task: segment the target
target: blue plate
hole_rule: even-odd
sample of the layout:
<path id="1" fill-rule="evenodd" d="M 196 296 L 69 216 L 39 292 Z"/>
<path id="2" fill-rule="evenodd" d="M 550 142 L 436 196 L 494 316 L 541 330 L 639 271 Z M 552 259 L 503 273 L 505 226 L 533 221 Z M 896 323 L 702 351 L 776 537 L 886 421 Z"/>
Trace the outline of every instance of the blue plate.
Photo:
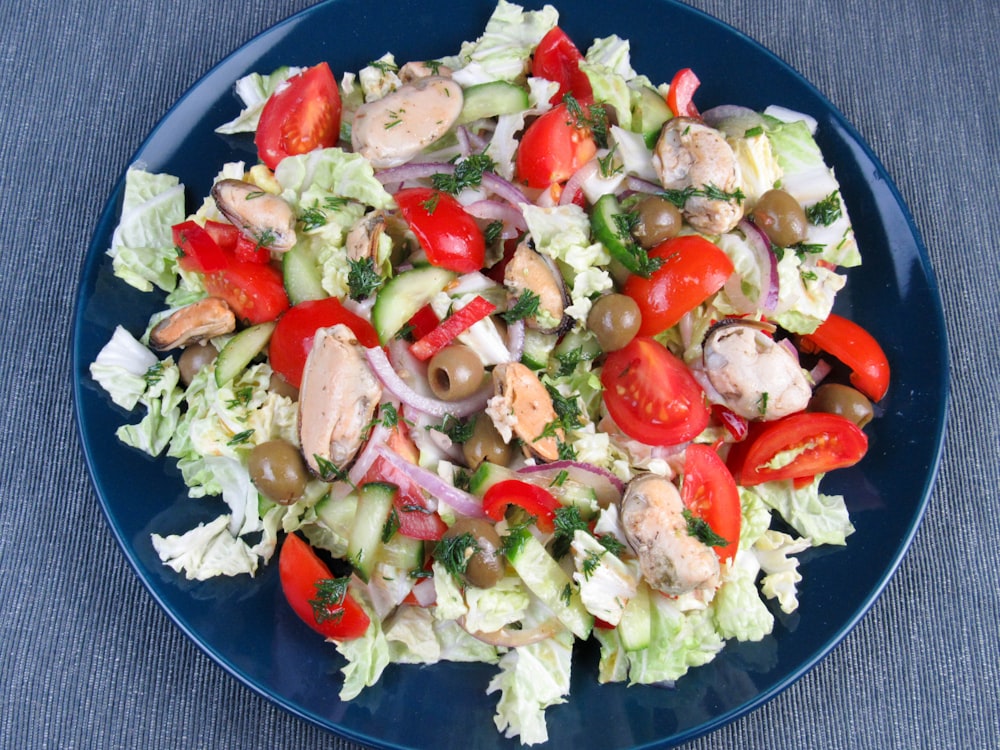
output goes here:
<path id="1" fill-rule="evenodd" d="M 613 33 L 631 41 L 633 67 L 656 81 L 669 80 L 678 68 L 693 67 L 703 82 L 696 99 L 702 109 L 729 102 L 759 109 L 774 103 L 813 115 L 819 121 L 818 142 L 837 174 L 866 261 L 851 273 L 836 308 L 866 326 L 884 344 L 894 372 L 891 390 L 881 405 L 884 415 L 869 427 L 870 452 L 859 466 L 831 474 L 823 489 L 845 494 L 857 529 L 846 547 L 802 554 L 801 609 L 790 617 L 777 612 L 774 633 L 758 644 L 730 644 L 712 664 L 691 671 L 672 689 L 596 684 L 597 649 L 588 643 L 578 648 L 570 702 L 547 711 L 551 746 L 601 749 L 666 747 L 713 730 L 764 703 L 798 679 L 837 644 L 868 610 L 898 565 L 922 517 L 939 462 L 948 396 L 945 329 L 934 275 L 911 218 L 884 169 L 848 123 L 809 83 L 777 58 L 737 31 L 691 8 L 662 0 L 632 0 L 629 14 L 609 14 L 607 3 L 577 2 L 561 17 L 564 30 L 581 45 Z M 274 564 L 251 578 L 191 583 L 160 564 L 149 542 L 150 532 L 177 533 L 218 514 L 221 504 L 188 501 L 178 473 L 168 460 L 153 460 L 116 443 L 114 429 L 137 418 L 118 409 L 89 378 L 87 368 L 118 323 L 138 334 L 163 300 L 156 294 L 141 294 L 113 278 L 106 252 L 120 209 L 124 182 L 119 181 L 97 226 L 80 281 L 74 330 L 75 390 L 79 428 L 98 496 L 115 536 L 146 587 L 179 626 L 205 652 L 244 684 L 295 714 L 351 739 L 384 748 L 511 748 L 516 744 L 499 736 L 492 723 L 496 697 L 483 694 L 494 668 L 472 665 L 392 666 L 378 685 L 348 704 L 339 701 L 341 658 L 283 605 Z M 357 70 L 389 50 L 401 61 L 454 54 L 461 41 L 478 38 L 492 9 L 492 0 L 469 2 L 443 26 L 436 6 L 414 0 L 331 0 L 293 16 L 248 43 L 209 72 L 170 111 L 134 156 L 152 170 L 176 174 L 187 187 L 191 203 L 207 193 L 223 161 L 256 159 L 250 139 L 217 135 L 212 131 L 239 111 L 232 84 L 248 72 L 328 61 L 335 71 Z M 443 712 L 461 719 L 461 733 L 448 721 L 427 721 Z"/>

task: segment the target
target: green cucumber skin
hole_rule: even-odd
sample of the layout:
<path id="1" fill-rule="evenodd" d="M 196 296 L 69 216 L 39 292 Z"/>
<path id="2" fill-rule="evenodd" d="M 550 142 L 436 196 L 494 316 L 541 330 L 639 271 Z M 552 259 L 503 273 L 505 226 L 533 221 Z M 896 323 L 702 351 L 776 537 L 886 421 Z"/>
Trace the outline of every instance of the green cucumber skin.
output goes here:
<path id="1" fill-rule="evenodd" d="M 322 272 L 315 258 L 307 251 L 303 245 L 297 245 L 283 255 L 282 262 L 282 270 L 286 292 L 292 305 L 307 301 L 323 299 L 328 296 L 322 285 Z"/>
<path id="2" fill-rule="evenodd" d="M 215 362 L 215 380 L 217 385 L 221 387 L 230 382 L 246 368 L 252 360 L 264 350 L 268 343 L 275 326 L 275 322 L 266 322 L 247 328 L 233 336 L 226 344 L 220 352 Z"/>
<path id="3" fill-rule="evenodd" d="M 480 119 L 524 111 L 530 107 L 528 93 L 524 88 L 505 81 L 495 81 L 467 87 L 463 92 L 464 98 L 463 107 L 458 120 L 458 124 L 463 124 Z"/>
<path id="4" fill-rule="evenodd" d="M 380 482 L 373 482 L 360 486 L 358 504 L 352 524 L 348 546 L 348 557 L 360 578 L 367 583 L 377 561 L 382 545 L 381 536 L 387 520 L 393 508 L 393 504 L 397 489 L 396 485 Z"/>
<path id="5" fill-rule="evenodd" d="M 373 324 L 383 346 L 389 343 L 413 315 L 456 278 L 455 272 L 428 265 L 415 267 L 392 278 L 378 291 L 371 315 Z"/>

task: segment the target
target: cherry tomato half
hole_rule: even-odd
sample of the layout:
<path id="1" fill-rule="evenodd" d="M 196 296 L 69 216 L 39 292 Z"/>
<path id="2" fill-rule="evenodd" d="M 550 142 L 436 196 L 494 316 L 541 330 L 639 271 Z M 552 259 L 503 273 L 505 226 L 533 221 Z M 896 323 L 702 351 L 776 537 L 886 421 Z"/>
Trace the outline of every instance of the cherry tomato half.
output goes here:
<path id="1" fill-rule="evenodd" d="M 585 60 L 579 50 L 565 32 L 558 27 L 553 27 L 540 41 L 534 53 L 530 75 L 558 83 L 559 88 L 556 94 L 550 99 L 550 103 L 556 104 L 562 101 L 564 96 L 568 93 L 585 105 L 593 102 L 592 88 L 588 76 L 578 66 Z"/>
<path id="2" fill-rule="evenodd" d="M 272 368 L 296 388 L 300 387 L 303 370 L 317 330 L 342 323 L 348 326 L 354 333 L 361 345 L 367 348 L 379 346 L 378 337 L 370 323 L 345 308 L 337 298 L 331 297 L 325 299 L 301 302 L 287 310 L 277 322 L 269 344 L 269 358 Z"/>
<path id="3" fill-rule="evenodd" d="M 727 540 L 728 544 L 713 547 L 721 563 L 734 557 L 738 547 L 741 523 L 741 508 L 738 488 L 727 466 L 713 449 L 705 445 L 691 444 L 685 451 L 684 473 L 682 483 L 682 499 L 686 507 L 707 523 L 717 535 Z"/>
<path id="4" fill-rule="evenodd" d="M 267 100 L 261 113 L 255 139 L 261 161 L 272 170 L 287 156 L 306 153 L 315 149 L 335 146 L 339 138 L 342 105 L 337 84 L 329 65 L 323 62 L 292 77 Z"/>
<path id="5" fill-rule="evenodd" d="M 554 528 L 555 511 L 560 505 L 554 495 L 542 487 L 515 479 L 508 479 L 497 483 L 489 488 L 483 497 L 483 510 L 488 517 L 497 522 L 504 518 L 508 506 L 515 505 L 521 508 L 536 519 L 537 527 L 544 532 L 552 532 Z"/>
<path id="6" fill-rule="evenodd" d="M 289 308 L 289 302 L 281 273 L 269 265 L 233 259 L 226 268 L 207 274 L 204 280 L 205 288 L 210 295 L 224 299 L 233 311 L 237 319 L 249 325 L 253 325 L 274 320 Z"/>
<path id="7" fill-rule="evenodd" d="M 862 327 L 847 318 L 831 313 L 815 332 L 802 337 L 803 348 L 810 351 L 821 350 L 835 357 L 852 370 L 850 380 L 853 385 L 874 401 L 881 401 L 888 389 L 890 377 L 890 368 L 887 357 L 875 338 Z"/>
<path id="8" fill-rule="evenodd" d="M 638 335 L 654 335 L 677 324 L 686 313 L 692 310 L 721 288 L 734 270 L 733 264 L 722 250 L 708 240 L 696 235 L 684 235 L 667 240 L 649 251 L 649 257 L 663 260 L 662 265 L 647 278 L 637 275 L 629 276 L 624 285 L 624 292 L 638 304 L 642 317 Z"/>
<path id="9" fill-rule="evenodd" d="M 727 462 L 738 484 L 745 486 L 753 486 L 767 481 L 804 479 L 839 468 L 850 466 L 860 461 L 867 451 L 868 442 L 865 433 L 851 421 L 838 415 L 823 413 L 796 413 L 775 421 L 754 424 L 747 440 L 733 447 Z M 780 465 L 770 466 L 780 454 L 787 454 L 790 460 L 781 460 Z"/>
<path id="10" fill-rule="evenodd" d="M 400 190 L 394 196 L 401 213 L 427 255 L 429 262 L 433 265 L 460 273 L 467 273 L 480 270 L 485 263 L 485 239 L 475 220 L 451 194 L 428 188 L 417 187 Z"/>
<path id="11" fill-rule="evenodd" d="M 623 348 L 608 354 L 601 373 L 605 405 L 612 419 L 627 436 L 649 445 L 672 446 L 691 440 L 705 429 L 709 422 L 710 412 L 705 403 L 703 390 L 682 362 L 657 341 L 649 337 L 637 336 Z"/>
<path id="12" fill-rule="evenodd" d="M 333 584 L 336 580 L 329 569 L 306 542 L 294 534 L 289 534 L 283 543 L 279 557 L 279 577 L 285 598 L 298 616 L 313 629 L 325 637 L 340 640 L 348 640 L 361 637 L 370 625 L 370 618 L 347 590 L 346 579 L 342 580 L 342 597 L 331 597 L 321 593 L 321 584 Z"/>
<path id="13" fill-rule="evenodd" d="M 581 167 L 597 154 L 597 146 L 589 129 L 578 124 L 564 103 L 559 104 L 533 121 L 525 131 L 517 152 L 515 166 L 517 179 L 532 188 L 548 188 L 551 184 L 565 182 Z"/>

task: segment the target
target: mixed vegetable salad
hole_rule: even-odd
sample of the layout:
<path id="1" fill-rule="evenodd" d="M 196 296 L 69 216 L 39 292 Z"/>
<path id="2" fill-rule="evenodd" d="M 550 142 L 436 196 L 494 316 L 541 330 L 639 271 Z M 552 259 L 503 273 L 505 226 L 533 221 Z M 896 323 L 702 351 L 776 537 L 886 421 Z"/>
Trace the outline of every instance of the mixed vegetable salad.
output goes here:
<path id="1" fill-rule="evenodd" d="M 444 59 L 401 62 L 388 54 L 338 79 L 327 63 L 250 75 L 235 83 L 245 109 L 217 132 L 255 141 L 259 163 L 223 163 L 210 193 L 191 215 L 180 179 L 134 166 L 127 173 L 121 218 L 110 249 L 115 275 L 140 290 L 165 293 L 165 309 L 134 335 L 119 326 L 90 369 L 118 406 L 146 414 L 116 433 L 129 447 L 175 459 L 193 500 L 225 510 L 213 521 L 150 540 L 162 562 L 192 580 L 253 574 L 276 555 L 287 604 L 344 657 L 342 700 L 374 684 L 389 664 L 473 661 L 495 664 L 496 727 L 527 745 L 547 740 L 545 709 L 568 699 L 573 642 L 594 637 L 600 644 L 599 680 L 668 685 L 715 656 L 729 639 L 757 641 L 773 630 L 776 611 L 798 607 L 798 553 L 817 545 L 842 545 L 853 530 L 843 499 L 818 490 L 825 472 L 859 462 L 868 449 L 864 428 L 888 388 L 889 366 L 879 345 L 860 326 L 831 312 L 844 269 L 861 261 L 837 180 L 816 145 L 811 117 L 775 106 L 759 113 L 734 104 L 698 111 L 694 70 L 659 84 L 631 69 L 628 41 L 609 35 L 582 51 L 560 28 L 554 7 L 531 11 L 500 0 L 481 37 Z"/>

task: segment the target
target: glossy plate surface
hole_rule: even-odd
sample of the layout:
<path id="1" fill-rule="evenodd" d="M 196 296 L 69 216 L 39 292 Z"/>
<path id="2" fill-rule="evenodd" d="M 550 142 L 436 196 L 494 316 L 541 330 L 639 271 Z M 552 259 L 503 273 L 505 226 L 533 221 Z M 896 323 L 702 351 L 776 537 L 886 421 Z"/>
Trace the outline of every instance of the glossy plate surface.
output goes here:
<path id="1" fill-rule="evenodd" d="M 857 530 L 846 547 L 803 553 L 800 610 L 790 617 L 777 612 L 774 633 L 758 644 L 730 644 L 712 664 L 691 671 L 672 689 L 596 684 L 597 648 L 591 643 L 577 649 L 570 702 L 547 711 L 551 747 L 618 749 L 667 747 L 719 727 L 768 700 L 801 676 L 845 636 L 872 604 L 899 563 L 921 519 L 936 472 L 944 430 L 947 396 L 946 342 L 940 300 L 929 261 L 908 212 L 883 168 L 844 118 L 798 74 L 748 38 L 698 11 L 666 1 L 633 0 L 628 14 L 609 14 L 607 3 L 574 2 L 559 23 L 583 49 L 593 38 L 616 34 L 631 41 L 633 68 L 656 81 L 669 81 L 676 69 L 692 66 L 703 83 L 695 99 L 702 109 L 729 102 L 761 109 L 773 103 L 813 115 L 819 122 L 818 142 L 838 177 L 866 262 L 852 272 L 835 308 L 866 326 L 884 344 L 894 371 L 891 390 L 881 405 L 884 415 L 867 428 L 871 451 L 859 466 L 827 477 L 824 492 L 845 494 Z M 96 489 L 112 530 L 144 584 L 186 634 L 236 678 L 293 713 L 362 743 L 388 748 L 470 749 L 517 746 L 499 736 L 492 723 L 496 697 L 483 694 L 494 668 L 474 665 L 390 666 L 379 684 L 348 704 L 337 700 L 342 662 L 331 645 L 314 636 L 282 602 L 275 563 L 251 578 L 191 583 L 159 563 L 149 541 L 150 533 L 178 533 L 219 514 L 222 503 L 189 501 L 173 462 L 148 458 L 117 443 L 114 429 L 140 416 L 124 414 L 89 378 L 86 368 L 120 322 L 137 336 L 162 302 L 162 296 L 137 292 L 113 277 L 106 251 L 120 211 L 123 183 L 119 181 L 100 220 L 81 275 L 73 341 L 78 424 Z M 134 156 L 151 170 L 176 174 L 188 188 L 189 211 L 204 197 L 223 161 L 256 159 L 250 138 L 219 136 L 212 131 L 239 111 L 231 85 L 245 73 L 328 61 L 336 73 L 357 69 L 390 50 L 400 62 L 454 54 L 463 40 L 478 38 L 494 5 L 489 0 L 466 3 L 444 22 L 438 5 L 403 1 L 333 0 L 304 11 L 258 36 L 213 69 L 176 104 Z"/>

